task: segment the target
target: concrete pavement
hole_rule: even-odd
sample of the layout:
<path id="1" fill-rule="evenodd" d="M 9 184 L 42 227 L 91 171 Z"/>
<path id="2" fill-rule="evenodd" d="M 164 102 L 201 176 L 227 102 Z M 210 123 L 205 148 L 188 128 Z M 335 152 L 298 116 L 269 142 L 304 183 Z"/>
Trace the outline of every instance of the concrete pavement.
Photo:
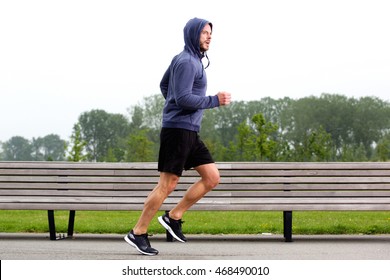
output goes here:
<path id="1" fill-rule="evenodd" d="M 75 234 L 74 238 L 54 241 L 49 240 L 48 234 L 16 233 L 0 233 L 0 260 L 136 260 L 201 260 L 205 259 L 216 260 L 234 259 L 241 260 L 390 260 L 390 235 L 293 235 L 294 242 L 286 243 L 280 235 L 188 235 L 188 243 L 172 242 L 165 242 L 165 235 L 156 235 L 149 238 L 152 245 L 161 252 L 156 256 L 142 256 L 132 247 L 125 242 L 122 235 L 92 234 Z"/>

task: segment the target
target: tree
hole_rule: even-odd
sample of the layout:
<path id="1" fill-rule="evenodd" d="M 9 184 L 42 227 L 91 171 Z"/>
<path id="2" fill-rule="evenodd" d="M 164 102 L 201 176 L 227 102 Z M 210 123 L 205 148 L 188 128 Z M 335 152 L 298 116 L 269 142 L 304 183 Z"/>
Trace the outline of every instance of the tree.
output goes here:
<path id="1" fill-rule="evenodd" d="M 31 141 L 32 157 L 34 161 L 43 161 L 44 159 L 43 151 L 42 150 L 43 144 L 43 140 L 40 136 L 39 138 L 33 138 L 32 143 Z"/>
<path id="2" fill-rule="evenodd" d="M 85 151 L 86 141 L 82 139 L 81 135 L 81 131 L 80 124 L 76 123 L 73 128 L 73 132 L 70 138 L 70 145 L 69 147 L 67 159 L 68 161 L 77 162 L 85 161 L 88 157 L 88 156 Z"/>
<path id="3" fill-rule="evenodd" d="M 128 111 L 131 121 L 130 125 L 131 129 L 130 133 L 137 133 L 138 130 L 146 130 L 149 139 L 155 143 L 158 143 L 159 139 L 159 134 L 161 129 L 162 121 L 162 115 L 164 104 L 164 99 L 162 94 L 157 94 L 145 98 L 138 104 L 129 108 Z"/>
<path id="4" fill-rule="evenodd" d="M 4 157 L 3 152 L 3 144 L 0 140 L 0 161 L 3 160 Z"/>
<path id="5" fill-rule="evenodd" d="M 127 110 L 128 111 L 131 119 L 130 126 L 130 132 L 136 131 L 142 128 L 143 126 L 144 113 L 143 108 L 138 105 L 136 105 Z"/>
<path id="6" fill-rule="evenodd" d="M 240 124 L 245 121 L 249 120 L 251 116 L 247 113 L 247 107 L 245 102 L 240 101 L 238 102 L 232 102 L 229 106 L 225 106 L 211 109 L 205 110 L 200 133 L 201 137 L 205 140 L 207 139 L 216 142 L 220 143 L 226 147 L 230 142 L 234 140 L 237 129 Z"/>
<path id="7" fill-rule="evenodd" d="M 254 133 L 251 129 L 251 127 L 244 122 L 239 125 L 238 130 L 237 140 L 237 144 L 235 147 L 231 145 L 231 149 L 234 149 L 236 152 L 236 160 L 241 161 L 251 161 L 256 159 L 256 153 L 255 151 L 256 147 L 255 142 L 256 142 Z"/>
<path id="8" fill-rule="evenodd" d="M 139 130 L 135 135 L 135 133 L 130 135 L 129 138 L 127 147 L 126 160 L 130 162 L 146 162 L 155 160 L 155 159 L 152 152 L 153 142 L 150 141 L 147 136 L 147 131 L 145 130 Z"/>
<path id="9" fill-rule="evenodd" d="M 66 145 L 66 141 L 62 140 L 59 135 L 51 134 L 44 137 L 33 138 L 31 145 L 33 150 L 32 155 L 33 159 L 37 161 L 60 161 L 64 160 L 64 157 Z"/>
<path id="10" fill-rule="evenodd" d="M 120 147 L 121 141 L 124 138 L 128 136 L 130 127 L 127 119 L 122 114 L 112 114 L 108 113 L 103 110 L 92 110 L 92 111 L 84 113 L 80 115 L 78 123 L 80 126 L 82 140 L 87 143 L 85 147 L 87 152 L 88 160 L 93 161 L 104 161 L 107 155 L 109 149 L 121 148 L 124 149 L 124 147 Z M 117 161 L 123 160 L 122 158 L 118 158 Z"/>
<path id="11" fill-rule="evenodd" d="M 29 161 L 33 160 L 32 155 L 32 147 L 29 141 L 23 137 L 19 136 L 14 136 L 3 144 L 3 159 L 7 161 Z"/>
<path id="12" fill-rule="evenodd" d="M 272 135 L 279 129 L 277 125 L 270 122 L 267 122 L 262 114 L 257 114 L 253 116 L 252 121 L 254 124 L 256 131 L 256 149 L 258 156 L 259 154 L 260 161 L 264 161 L 266 159 L 273 161 L 275 160 L 276 150 L 275 152 L 276 142 L 272 139 Z"/>
<path id="13" fill-rule="evenodd" d="M 390 134 L 388 134 L 379 141 L 376 147 L 376 151 L 378 160 L 383 161 L 388 161 L 390 157 Z"/>
<path id="14" fill-rule="evenodd" d="M 389 103 L 384 102 L 377 98 L 367 97 L 363 97 L 365 98 L 360 98 L 359 102 L 357 102 L 355 110 L 355 115 L 353 125 L 353 135 L 355 144 L 362 144 L 366 152 L 366 157 L 371 157 L 373 150 L 373 144 L 378 142 L 383 134 L 389 129 L 390 125 L 390 118 L 389 120 L 390 110 Z"/>
<path id="15" fill-rule="evenodd" d="M 304 161 L 306 162 L 311 161 L 329 161 L 332 157 L 333 149 L 334 151 L 332 142 L 331 135 L 329 134 L 320 126 L 319 128 L 312 131 L 307 134 L 304 141 L 297 151 L 295 161 Z"/>
<path id="16" fill-rule="evenodd" d="M 238 133 L 234 143 L 236 144 L 230 143 L 230 149 L 235 152 L 234 160 L 243 161 L 256 161 L 258 160 L 263 161 L 268 160 L 272 161 L 276 159 L 276 152 L 277 142 L 273 139 L 278 129 L 277 125 L 270 122 L 267 122 L 262 114 L 257 114 L 252 117 L 252 121 L 251 126 L 245 122 L 243 122 L 237 127 Z"/>

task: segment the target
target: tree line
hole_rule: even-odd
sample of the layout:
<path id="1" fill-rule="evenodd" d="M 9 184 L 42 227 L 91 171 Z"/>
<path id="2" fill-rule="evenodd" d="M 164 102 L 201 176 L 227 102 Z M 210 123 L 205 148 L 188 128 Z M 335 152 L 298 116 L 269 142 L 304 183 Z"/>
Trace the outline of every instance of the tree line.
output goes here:
<path id="1" fill-rule="evenodd" d="M 299 99 L 288 98 L 276 99 L 269 97 L 254 101 L 237 101 L 228 106 L 205 110 L 200 135 L 217 161 L 387 161 L 390 157 L 390 103 L 375 97 L 350 98 L 336 94 L 323 94 L 319 97 L 312 96 Z M 165 101 L 160 94 L 144 98 L 142 102 L 129 108 L 128 115 L 108 113 L 97 109 L 82 113 L 74 127 L 69 142 L 54 134 L 30 140 L 16 136 L 1 144 L 0 159 L 10 161 L 34 160 L 116 162 L 157 161 L 162 109 Z"/>

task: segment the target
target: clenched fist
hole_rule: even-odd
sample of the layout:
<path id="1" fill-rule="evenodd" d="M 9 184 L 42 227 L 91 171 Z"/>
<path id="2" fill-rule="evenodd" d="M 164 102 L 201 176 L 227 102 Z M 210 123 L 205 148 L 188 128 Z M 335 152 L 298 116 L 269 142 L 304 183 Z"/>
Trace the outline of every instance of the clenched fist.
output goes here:
<path id="1" fill-rule="evenodd" d="M 231 94 L 227 92 L 223 91 L 222 91 L 217 94 L 219 101 L 220 106 L 222 106 L 230 104 L 231 100 Z"/>

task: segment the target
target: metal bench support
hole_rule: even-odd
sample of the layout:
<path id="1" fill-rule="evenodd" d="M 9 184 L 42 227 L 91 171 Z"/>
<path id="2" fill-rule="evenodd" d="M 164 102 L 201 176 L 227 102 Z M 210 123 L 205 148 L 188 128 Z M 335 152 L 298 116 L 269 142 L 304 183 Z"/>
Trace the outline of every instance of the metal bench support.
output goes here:
<path id="1" fill-rule="evenodd" d="M 54 210 L 48 210 L 48 219 L 50 236 L 50 240 L 54 240 L 63 239 L 68 237 L 73 237 L 74 226 L 75 214 L 75 210 L 71 210 L 69 213 L 68 230 L 68 232 L 67 237 L 64 235 L 61 236 L 61 233 L 57 239 L 55 224 L 55 221 Z"/>
<path id="2" fill-rule="evenodd" d="M 292 211 L 284 211 L 283 214 L 284 233 L 284 237 L 286 242 L 292 242 Z"/>

